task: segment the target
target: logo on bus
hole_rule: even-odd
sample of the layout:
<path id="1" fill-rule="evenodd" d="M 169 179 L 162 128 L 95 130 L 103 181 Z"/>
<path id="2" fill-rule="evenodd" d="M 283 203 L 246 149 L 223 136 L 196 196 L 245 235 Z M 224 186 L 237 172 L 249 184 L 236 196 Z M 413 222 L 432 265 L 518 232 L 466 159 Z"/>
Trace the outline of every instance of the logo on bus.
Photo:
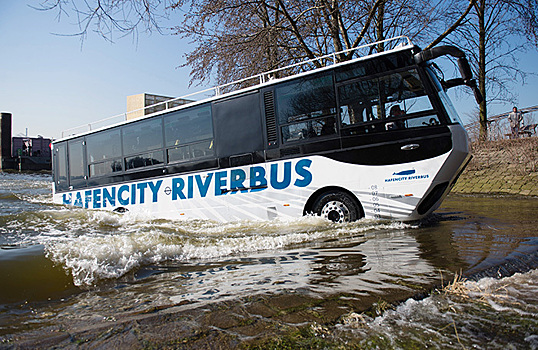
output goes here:
<path id="1" fill-rule="evenodd" d="M 419 180 L 428 179 L 430 175 L 426 174 L 417 174 L 415 169 L 407 169 L 409 170 L 398 171 L 400 172 L 395 172 L 389 177 L 384 179 L 385 183 L 392 182 L 397 182 L 415 180 Z"/>
<path id="2" fill-rule="evenodd" d="M 173 177 L 168 181 L 171 185 L 163 185 L 163 179 L 93 189 L 63 194 L 63 204 L 80 207 L 98 209 L 110 207 L 149 203 L 157 203 L 162 196 L 170 197 L 171 201 L 184 200 L 195 198 L 204 198 L 211 195 L 215 196 L 232 195 L 239 193 L 249 193 L 262 191 L 268 188 L 282 190 L 292 187 L 307 187 L 312 181 L 313 177 L 310 168 L 313 160 L 307 159 L 302 159 L 293 164 L 292 161 L 271 164 L 267 169 L 262 166 L 250 166 L 247 171 L 239 168 L 198 174 Z"/>

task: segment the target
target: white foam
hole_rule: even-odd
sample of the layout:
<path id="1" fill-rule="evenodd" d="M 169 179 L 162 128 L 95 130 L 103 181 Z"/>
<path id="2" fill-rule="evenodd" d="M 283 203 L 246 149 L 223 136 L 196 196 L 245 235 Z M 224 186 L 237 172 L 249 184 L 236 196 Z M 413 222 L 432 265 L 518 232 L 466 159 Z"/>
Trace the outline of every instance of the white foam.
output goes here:
<path id="1" fill-rule="evenodd" d="M 64 229 L 53 225 L 41 237 L 47 256 L 70 271 L 76 285 L 91 285 L 103 279 L 118 278 L 142 265 L 170 261 L 186 261 L 194 259 L 215 259 L 259 251 L 279 249 L 288 246 L 382 229 L 404 228 L 409 226 L 397 223 L 361 222 L 342 225 L 337 225 L 316 217 L 304 217 L 293 220 L 253 221 L 230 222 L 225 224 L 199 220 L 176 221 L 166 220 L 156 220 L 142 214 L 134 214 L 120 215 L 108 212 L 78 210 L 72 211 L 70 216 L 63 210 L 49 212 L 52 221 L 59 220 Z"/>

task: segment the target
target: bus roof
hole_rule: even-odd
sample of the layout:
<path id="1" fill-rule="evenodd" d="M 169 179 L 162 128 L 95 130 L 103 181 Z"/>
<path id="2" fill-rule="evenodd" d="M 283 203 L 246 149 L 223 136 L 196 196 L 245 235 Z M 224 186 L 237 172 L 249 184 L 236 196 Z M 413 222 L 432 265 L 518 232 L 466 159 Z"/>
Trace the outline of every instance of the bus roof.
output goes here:
<path id="1" fill-rule="evenodd" d="M 285 81 L 312 74 L 344 65 L 351 64 L 355 62 L 390 54 L 396 52 L 410 50 L 415 47 L 407 36 L 399 36 L 367 44 L 354 48 L 332 53 L 327 55 L 307 60 L 284 67 L 265 72 L 246 78 L 206 89 L 176 98 L 144 107 L 139 109 L 127 112 L 69 129 L 63 131 L 60 139 L 53 141 L 54 143 L 82 136 L 111 128 L 164 114 L 196 105 L 228 97 Z M 299 67 L 312 65 L 314 61 L 325 63 L 325 67 L 315 68 L 280 78 L 273 78 L 275 74 Z M 134 119 L 127 120 L 127 114 L 146 110 L 163 104 L 165 108 L 157 112 L 139 117 Z M 393 48 L 385 51 L 372 53 L 360 56 L 360 50 L 368 50 L 381 43 L 390 44 Z M 189 99 L 193 96 L 211 93 L 214 95 L 179 106 L 174 105 L 174 101 Z M 340 54 L 348 53 L 359 54 L 358 57 L 347 61 L 337 62 L 336 56 Z M 238 88 L 239 84 L 257 80 L 259 82 L 245 88 Z M 105 124 L 100 127 L 95 127 L 101 124 Z M 171 103 L 173 107 L 167 108 Z M 65 133 L 72 133 L 65 136 Z M 227 89 L 231 90 L 223 93 Z"/>

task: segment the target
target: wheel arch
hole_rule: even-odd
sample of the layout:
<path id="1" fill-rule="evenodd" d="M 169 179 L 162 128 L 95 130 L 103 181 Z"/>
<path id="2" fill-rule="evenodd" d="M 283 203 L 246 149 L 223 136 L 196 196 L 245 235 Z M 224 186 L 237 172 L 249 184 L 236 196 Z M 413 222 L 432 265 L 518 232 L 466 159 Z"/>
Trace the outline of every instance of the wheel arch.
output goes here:
<path id="1" fill-rule="evenodd" d="M 336 186 L 328 186 L 319 189 L 313 192 L 305 204 L 303 211 L 303 215 L 311 214 L 313 212 L 313 208 L 314 204 L 318 198 L 326 193 L 338 191 L 343 192 L 347 194 L 354 200 L 358 207 L 360 211 L 360 216 L 361 218 L 365 216 L 364 210 L 360 201 L 354 193 L 342 187 Z"/>

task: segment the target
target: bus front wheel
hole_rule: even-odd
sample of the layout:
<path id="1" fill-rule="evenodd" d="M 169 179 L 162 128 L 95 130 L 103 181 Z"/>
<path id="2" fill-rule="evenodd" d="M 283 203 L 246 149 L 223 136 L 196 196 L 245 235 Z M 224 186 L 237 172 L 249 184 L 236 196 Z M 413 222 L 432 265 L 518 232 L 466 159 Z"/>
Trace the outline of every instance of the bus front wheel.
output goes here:
<path id="1" fill-rule="evenodd" d="M 361 216 L 361 211 L 357 202 L 347 193 L 340 191 L 331 191 L 320 196 L 315 202 L 313 206 L 313 212 L 321 217 L 337 223 L 350 222 L 358 220 Z"/>

